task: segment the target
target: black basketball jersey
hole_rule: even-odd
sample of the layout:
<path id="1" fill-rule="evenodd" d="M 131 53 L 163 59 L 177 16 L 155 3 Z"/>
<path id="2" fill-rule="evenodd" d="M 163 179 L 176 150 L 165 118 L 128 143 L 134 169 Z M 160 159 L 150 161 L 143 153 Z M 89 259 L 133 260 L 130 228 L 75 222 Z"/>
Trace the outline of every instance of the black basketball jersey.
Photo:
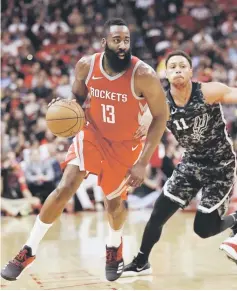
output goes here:
<path id="1" fill-rule="evenodd" d="M 210 105 L 205 102 L 200 83 L 192 82 L 192 90 L 190 99 L 184 107 L 177 107 L 169 90 L 167 92 L 167 101 L 170 107 L 170 117 L 167 123 L 167 127 L 174 135 L 179 143 L 185 150 L 185 155 L 194 160 L 201 160 L 210 161 L 214 163 L 218 163 L 222 160 L 227 160 L 234 157 L 232 142 L 227 132 L 226 126 L 221 104 L 216 104 Z"/>

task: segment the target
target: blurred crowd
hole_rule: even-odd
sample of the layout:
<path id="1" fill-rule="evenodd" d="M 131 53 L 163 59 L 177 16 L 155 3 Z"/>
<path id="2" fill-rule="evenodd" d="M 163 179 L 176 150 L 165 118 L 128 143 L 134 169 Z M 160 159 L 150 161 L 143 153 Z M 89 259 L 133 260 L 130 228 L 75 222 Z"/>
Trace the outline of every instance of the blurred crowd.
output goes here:
<path id="1" fill-rule="evenodd" d="M 85 54 L 92 54 L 100 51 L 100 40 L 103 35 L 103 25 L 106 19 L 116 16 L 125 18 L 131 32 L 133 54 L 144 60 L 156 69 L 165 88 L 168 86 L 164 73 L 165 67 L 164 60 L 168 52 L 178 48 L 186 51 L 192 56 L 194 69 L 194 79 L 202 81 L 220 81 L 231 86 L 237 86 L 237 0 L 158 0 L 39 0 L 9 0 L 2 2 L 1 18 L 2 22 L 1 71 L 1 110 L 2 128 L 1 157 L 2 173 L 2 213 L 10 215 L 23 215 L 38 211 L 50 192 L 58 183 L 62 174 L 59 164 L 64 158 L 71 140 L 56 138 L 47 130 L 45 116 L 48 102 L 55 97 L 68 98 L 71 94 L 71 85 L 73 81 L 75 64 Z M 131 201 L 135 202 L 136 196 L 138 205 L 151 205 L 154 199 L 147 200 L 148 194 L 155 192 L 154 197 L 156 197 L 164 182 L 170 175 L 181 154 L 182 150 L 172 136 L 166 133 L 161 144 L 153 155 L 144 184 L 141 188 L 135 190 Z M 69 203 L 66 210 L 70 212 L 83 209 L 101 209 L 103 193 L 95 185 L 96 177 L 91 177 Z M 224 108 L 229 130 L 237 150 L 237 106 L 229 105 Z"/>

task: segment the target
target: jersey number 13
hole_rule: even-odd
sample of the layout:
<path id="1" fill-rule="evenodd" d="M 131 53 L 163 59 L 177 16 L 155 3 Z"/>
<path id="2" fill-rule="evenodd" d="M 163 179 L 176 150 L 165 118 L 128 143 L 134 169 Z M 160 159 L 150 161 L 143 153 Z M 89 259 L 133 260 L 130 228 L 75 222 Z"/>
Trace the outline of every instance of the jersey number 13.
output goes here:
<path id="1" fill-rule="evenodd" d="M 103 122 L 110 123 L 115 123 L 115 109 L 113 105 L 109 105 L 101 104 L 102 108 L 102 110 Z"/>

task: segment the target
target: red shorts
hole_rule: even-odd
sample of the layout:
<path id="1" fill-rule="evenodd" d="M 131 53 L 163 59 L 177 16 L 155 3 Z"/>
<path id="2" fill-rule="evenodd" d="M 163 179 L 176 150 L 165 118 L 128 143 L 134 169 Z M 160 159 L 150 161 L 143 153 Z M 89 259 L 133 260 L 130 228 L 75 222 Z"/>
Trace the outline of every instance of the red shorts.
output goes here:
<path id="1" fill-rule="evenodd" d="M 123 200 L 127 198 L 127 190 L 128 188 L 125 177 L 128 171 L 136 161 L 141 153 L 142 145 L 139 140 L 115 142 L 104 138 L 96 132 L 92 125 L 88 125 L 81 131 L 77 135 L 73 140 L 73 142 L 68 151 L 65 161 L 61 165 L 63 169 L 68 164 L 78 165 L 81 171 L 87 171 L 98 176 L 99 185 L 102 187 L 104 193 L 109 200 L 122 195 Z"/>

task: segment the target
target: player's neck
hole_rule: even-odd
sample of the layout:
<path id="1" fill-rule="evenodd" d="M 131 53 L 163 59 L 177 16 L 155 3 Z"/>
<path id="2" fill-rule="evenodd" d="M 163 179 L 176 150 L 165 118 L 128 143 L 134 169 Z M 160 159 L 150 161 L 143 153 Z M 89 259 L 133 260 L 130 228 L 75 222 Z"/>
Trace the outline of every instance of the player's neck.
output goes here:
<path id="1" fill-rule="evenodd" d="M 171 85 L 171 87 L 170 91 L 172 96 L 174 100 L 178 107 L 179 106 L 183 106 L 187 104 L 191 96 L 192 88 L 192 82 L 190 81 L 184 86 L 179 86 Z"/>
<path id="2" fill-rule="evenodd" d="M 114 72 L 109 65 L 108 61 L 105 54 L 104 54 L 102 62 L 102 65 L 104 70 L 108 75 L 112 77 L 119 74 L 118 72 Z"/>

